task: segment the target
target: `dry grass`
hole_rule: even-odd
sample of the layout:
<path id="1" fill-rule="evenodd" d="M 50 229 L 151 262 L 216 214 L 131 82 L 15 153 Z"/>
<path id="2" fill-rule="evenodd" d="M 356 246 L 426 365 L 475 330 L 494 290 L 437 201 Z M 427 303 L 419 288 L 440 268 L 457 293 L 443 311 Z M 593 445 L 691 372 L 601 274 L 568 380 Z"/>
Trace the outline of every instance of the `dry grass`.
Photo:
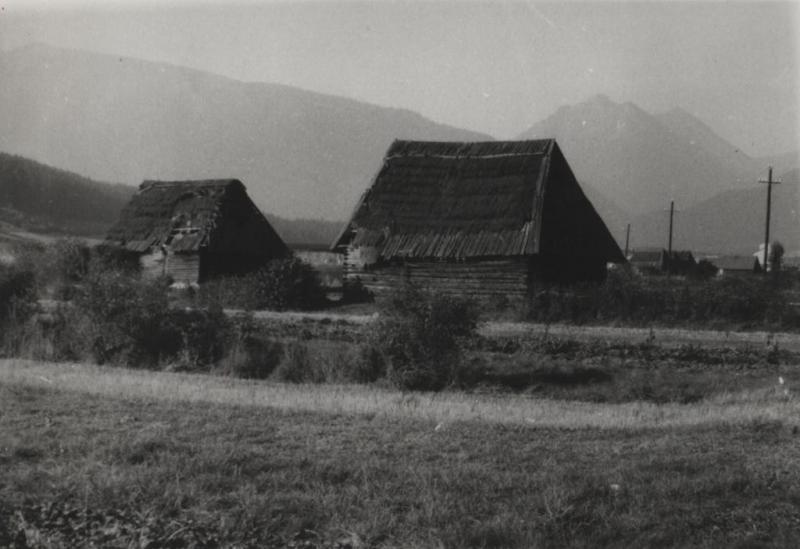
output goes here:
<path id="1" fill-rule="evenodd" d="M 580 406 L 568 403 L 489 400 L 455 395 L 406 397 L 397 393 L 335 387 L 292 387 L 234 382 L 208 377 L 168 375 L 17 362 L 3 364 L 0 380 L 0 546 L 51 547 L 241 547 L 354 548 L 711 547 L 797 547 L 800 542 L 800 456 L 796 401 L 773 394 L 748 394 L 695 406 Z M 534 412 L 540 424 L 576 426 L 599 425 L 604 428 L 556 429 L 531 425 L 525 419 Z M 475 421 L 438 422 L 460 414 Z M 610 428 L 612 422 L 627 422 L 630 428 Z M 773 422 L 762 418 L 790 414 Z"/>
<path id="2" fill-rule="evenodd" d="M 793 426 L 800 425 L 800 399 L 783 384 L 774 386 L 734 393 L 720 394 L 691 404 L 634 402 L 611 404 L 540 399 L 516 395 L 486 395 L 459 393 L 407 393 L 373 387 L 345 385 L 296 385 L 185 374 L 130 370 L 78 364 L 57 364 L 18 360 L 0 360 L 0 383 L 52 388 L 113 397 L 219 404 L 235 404 L 240 406 L 338 414 L 354 414 L 436 422 L 475 421 L 497 424 L 530 425 L 568 429 L 635 429 L 670 428 L 705 425 L 734 425 L 762 421 L 778 421 Z"/>

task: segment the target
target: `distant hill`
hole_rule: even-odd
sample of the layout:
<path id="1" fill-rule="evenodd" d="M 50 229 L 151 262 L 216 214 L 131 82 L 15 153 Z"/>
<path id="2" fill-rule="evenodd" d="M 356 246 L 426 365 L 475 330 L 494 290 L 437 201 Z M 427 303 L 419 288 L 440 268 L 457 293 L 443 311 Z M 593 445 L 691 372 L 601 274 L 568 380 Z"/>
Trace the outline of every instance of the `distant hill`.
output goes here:
<path id="1" fill-rule="evenodd" d="M 46 233 L 59 233 L 77 235 L 102 235 L 108 226 L 116 220 L 122 208 L 135 191 L 132 187 L 99 182 L 18 156 L 0 153 L 0 220 L 30 231 Z"/>
<path id="2" fill-rule="evenodd" d="M 136 184 L 146 179 L 240 178 L 255 201 L 265 212 L 291 218 L 346 219 L 377 169 L 386 150 L 394 139 L 487 140 L 489 136 L 438 124 L 410 111 L 383 107 L 277 84 L 247 83 L 191 69 L 123 57 L 34 45 L 0 54 L 0 149 L 102 180 Z"/>
<path id="3" fill-rule="evenodd" d="M 673 245 L 677 249 L 691 249 L 695 251 L 737 253 L 747 254 L 754 253 L 763 242 L 765 226 L 766 192 L 765 185 L 752 184 L 749 188 L 726 191 L 698 204 L 679 210 L 675 217 Z M 798 209 L 798 190 L 800 186 L 800 172 L 796 169 L 779 177 L 784 183 L 773 187 L 771 225 L 771 241 L 777 239 L 783 243 L 787 250 L 800 250 L 800 213 Z M 668 212 L 657 211 L 637 217 L 632 224 L 631 247 L 641 247 L 655 245 L 666 247 L 668 238 Z"/>
<path id="4" fill-rule="evenodd" d="M 343 228 L 346 222 L 339 222 L 316 219 L 285 219 L 271 214 L 267 214 L 267 218 L 275 229 L 286 243 L 290 245 L 295 244 L 312 244 L 330 246 Z"/>
<path id="5" fill-rule="evenodd" d="M 685 206 L 695 204 L 720 192 L 751 185 L 759 173 L 766 168 L 722 139 L 698 119 L 679 109 L 657 116 L 649 114 L 632 103 L 617 104 L 604 96 L 597 96 L 581 104 L 563 107 L 519 136 L 520 139 L 547 136 L 555 137 L 579 179 L 588 183 L 623 209 L 635 215 L 666 207 L 672 199 Z"/>

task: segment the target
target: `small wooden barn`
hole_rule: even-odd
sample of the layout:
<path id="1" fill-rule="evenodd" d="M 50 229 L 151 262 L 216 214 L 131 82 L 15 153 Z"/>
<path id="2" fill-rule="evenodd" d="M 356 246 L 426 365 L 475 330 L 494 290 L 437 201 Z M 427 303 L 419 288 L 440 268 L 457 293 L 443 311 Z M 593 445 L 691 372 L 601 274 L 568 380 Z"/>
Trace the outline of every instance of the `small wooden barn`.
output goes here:
<path id="1" fill-rule="evenodd" d="M 622 252 L 579 185 L 554 139 L 477 143 L 394 141 L 370 188 L 364 193 L 349 222 L 331 247 L 345 256 L 345 283 L 358 280 L 374 293 L 394 288 L 409 280 L 434 291 L 462 294 L 478 298 L 497 296 L 529 296 L 538 282 L 563 283 L 604 279 L 608 262 L 625 262 Z"/>
<path id="2" fill-rule="evenodd" d="M 249 198 L 241 181 L 235 179 L 189 181 L 145 181 L 121 213 L 119 221 L 109 231 L 106 241 L 141 255 L 141 264 L 145 274 L 171 276 L 176 283 L 199 283 L 215 277 L 242 274 L 259 268 L 271 259 L 290 255 L 290 251 L 260 211 Z"/>

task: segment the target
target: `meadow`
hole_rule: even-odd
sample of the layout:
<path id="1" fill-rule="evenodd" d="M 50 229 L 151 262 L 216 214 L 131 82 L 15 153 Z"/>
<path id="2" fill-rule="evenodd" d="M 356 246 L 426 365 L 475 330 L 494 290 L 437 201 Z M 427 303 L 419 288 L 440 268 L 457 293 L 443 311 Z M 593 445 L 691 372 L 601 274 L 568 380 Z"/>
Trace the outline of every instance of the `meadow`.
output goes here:
<path id="1" fill-rule="evenodd" d="M 686 310 L 690 299 L 667 288 L 657 300 L 637 279 L 623 287 L 619 318 L 578 326 L 573 294 L 552 295 L 546 323 L 481 317 L 474 303 L 408 289 L 378 305 L 354 304 L 332 310 L 225 312 L 225 296 L 240 298 L 254 288 L 278 309 L 290 308 L 274 271 L 195 292 L 170 289 L 168 280 L 146 281 L 125 270 L 125 258 L 66 243 L 51 252 L 56 269 L 48 271 L 49 258 L 0 272 L 0 547 L 295 547 L 299 548 L 492 547 L 794 547 L 800 545 L 800 348 L 794 308 L 764 309 L 749 322 L 747 332 L 733 330 L 753 307 L 726 285 L 726 308 L 712 310 L 708 300 Z M 785 291 L 766 280 L 743 288 L 772 295 L 772 304 L 787 300 Z M 726 331 L 698 330 L 712 312 L 727 324 Z M 670 303 L 663 323 L 640 320 Z M 613 282 L 595 292 L 596 304 L 612 295 Z"/>
<path id="2" fill-rule="evenodd" d="M 371 386 L 286 384 L 194 374 L 146 371 L 84 365 L 3 360 L 0 371 L 0 546 L 21 547 L 604 547 L 794 547 L 800 540 L 800 402 L 790 388 L 777 382 L 733 393 L 719 393 L 689 404 L 634 401 L 616 404 L 545 399 L 522 394 L 413 393 Z"/>

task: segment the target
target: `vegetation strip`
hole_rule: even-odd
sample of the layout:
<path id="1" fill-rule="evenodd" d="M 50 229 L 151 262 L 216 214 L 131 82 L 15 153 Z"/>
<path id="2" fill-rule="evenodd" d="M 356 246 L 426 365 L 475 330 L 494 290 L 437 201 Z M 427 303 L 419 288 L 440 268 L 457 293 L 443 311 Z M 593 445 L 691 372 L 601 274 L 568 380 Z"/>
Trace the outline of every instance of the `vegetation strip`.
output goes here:
<path id="1" fill-rule="evenodd" d="M 239 380 L 194 374 L 142 371 L 77 364 L 57 364 L 19 360 L 0 360 L 0 383 L 45 387 L 125 398 L 143 398 L 187 402 L 199 402 L 343 414 L 359 414 L 415 418 L 438 422 L 469 421 L 577 429 L 587 428 L 626 429 L 746 423 L 756 421 L 777 421 L 790 425 L 800 425 L 800 398 L 780 387 L 720 395 L 692 404 L 656 404 L 641 402 L 606 404 L 529 398 L 509 395 L 498 396 L 464 393 L 409 393 L 373 387 L 340 385 L 296 385 Z"/>
<path id="2" fill-rule="evenodd" d="M 727 345 L 735 345 L 778 344 L 785 348 L 800 349 L 800 334 L 785 332 L 755 331 L 736 331 L 689 329 L 662 327 L 647 328 L 594 325 L 572 325 L 560 323 L 549 324 L 541 323 L 501 321 L 490 321 L 479 324 L 478 333 L 487 337 L 510 336 L 544 336 L 565 337 L 577 339 L 611 339 L 629 342 L 654 340 L 660 344 L 667 343 L 715 343 Z"/>

